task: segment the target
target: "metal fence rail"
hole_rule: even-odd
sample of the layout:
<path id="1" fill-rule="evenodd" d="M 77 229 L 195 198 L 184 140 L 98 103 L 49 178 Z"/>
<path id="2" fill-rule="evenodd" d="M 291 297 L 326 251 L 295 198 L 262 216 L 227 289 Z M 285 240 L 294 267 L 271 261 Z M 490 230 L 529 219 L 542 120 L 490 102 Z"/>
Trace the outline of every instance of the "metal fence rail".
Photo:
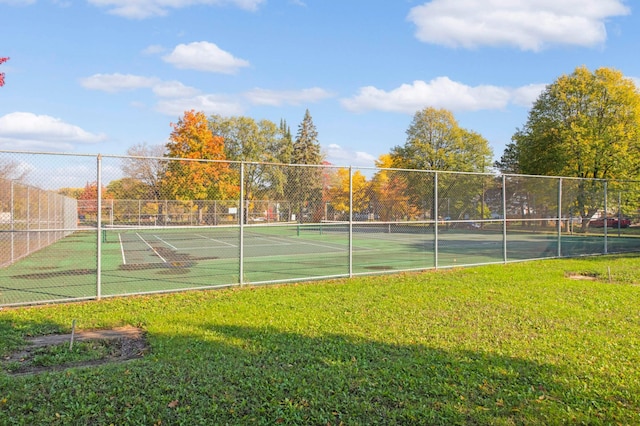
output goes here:
<path id="1" fill-rule="evenodd" d="M 0 164 L 27 168 L 32 171 L 20 181 L 1 175 L 0 188 L 0 305 L 18 305 L 100 298 L 123 295 L 282 282 L 552 258 L 640 251 L 639 203 L 640 183 L 551 177 L 324 166 L 314 166 L 97 155 L 76 155 L 0 151 Z M 126 176 L 123 171 L 137 168 L 157 171 L 155 176 Z"/>

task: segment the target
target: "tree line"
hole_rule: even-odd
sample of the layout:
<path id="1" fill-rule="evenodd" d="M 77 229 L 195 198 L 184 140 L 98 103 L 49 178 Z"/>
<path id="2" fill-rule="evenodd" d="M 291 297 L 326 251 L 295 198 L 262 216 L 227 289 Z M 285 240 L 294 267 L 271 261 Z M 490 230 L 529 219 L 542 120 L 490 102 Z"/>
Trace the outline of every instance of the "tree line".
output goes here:
<path id="1" fill-rule="evenodd" d="M 354 190 L 353 211 L 374 213 L 382 219 L 418 216 L 435 209 L 430 200 L 434 184 L 419 174 L 393 172 L 388 169 L 406 169 L 487 173 L 497 171 L 507 174 L 517 174 L 621 180 L 640 179 L 640 93 L 632 80 L 609 68 L 600 68 L 592 72 L 585 67 L 578 67 L 570 74 L 561 76 L 543 90 L 531 108 L 525 125 L 516 131 L 499 160 L 493 163 L 493 153 L 487 140 L 478 133 L 461 127 L 450 111 L 428 107 L 416 112 L 407 130 L 405 143 L 394 147 L 375 162 L 379 169 L 371 178 L 356 170 L 351 177 L 347 168 L 303 167 L 327 164 L 321 151 L 316 128 L 307 109 L 294 139 L 286 122 L 282 120 L 278 125 L 268 120 L 257 121 L 249 117 L 205 116 L 203 112 L 187 111 L 173 126 L 168 142 L 163 146 L 136 145 L 130 148 L 122 165 L 125 178 L 108 183 L 104 193 L 113 198 L 194 200 L 237 199 L 242 192 L 244 200 L 293 199 L 291 210 L 299 216 L 328 217 L 328 208 L 336 219 L 349 208 L 348 188 Z M 600 189 L 598 181 L 581 181 L 574 209 L 581 217 L 591 217 L 600 205 L 593 194 Z M 440 183 L 442 199 L 460 198 L 462 187 L 455 179 L 444 177 Z M 72 196 L 89 199 L 96 189 L 89 184 Z M 482 193 L 480 207 L 485 218 L 484 203 L 492 194 Z M 246 161 L 241 180 L 239 165 L 231 161 Z"/>

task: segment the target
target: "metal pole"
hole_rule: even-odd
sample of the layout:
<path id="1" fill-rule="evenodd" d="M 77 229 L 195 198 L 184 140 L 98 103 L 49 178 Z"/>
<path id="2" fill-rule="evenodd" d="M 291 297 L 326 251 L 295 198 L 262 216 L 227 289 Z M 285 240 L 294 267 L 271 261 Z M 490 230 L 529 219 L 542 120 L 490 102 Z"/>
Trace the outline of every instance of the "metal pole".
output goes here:
<path id="1" fill-rule="evenodd" d="M 619 189 L 618 196 L 618 237 L 620 237 L 621 229 L 622 214 L 621 211 L 622 206 L 621 205 L 621 192 Z"/>
<path id="2" fill-rule="evenodd" d="M 353 277 L 353 181 L 352 166 L 349 166 L 349 216 L 348 239 L 348 271 L 349 277 Z"/>
<path id="3" fill-rule="evenodd" d="M 434 174 L 434 201 L 432 211 L 432 219 L 434 219 L 434 266 L 436 270 L 439 265 L 439 258 L 438 219 L 438 174 L 436 171 Z"/>
<path id="4" fill-rule="evenodd" d="M 51 194 L 47 192 L 47 222 L 46 220 L 48 230 L 52 229 L 51 216 Z M 51 231 L 47 231 L 47 244 L 51 244 Z"/>
<path id="5" fill-rule="evenodd" d="M 608 254 L 608 228 L 607 207 L 607 199 L 608 195 L 607 194 L 608 190 L 607 185 L 607 181 L 605 181 L 604 184 L 604 254 Z"/>
<path id="6" fill-rule="evenodd" d="M 27 191 L 26 222 L 26 226 L 27 250 L 27 254 L 31 253 L 30 240 L 31 233 L 30 230 L 31 213 L 30 210 L 30 186 L 27 186 Z"/>
<path id="7" fill-rule="evenodd" d="M 503 224 L 503 260 L 506 264 L 508 260 L 507 249 L 507 220 L 506 197 L 506 177 L 504 174 L 502 177 L 502 202 Z"/>
<path id="8" fill-rule="evenodd" d="M 10 220 L 11 226 L 11 231 L 10 235 L 11 241 L 11 264 L 13 264 L 15 260 L 15 251 L 14 247 L 15 243 L 15 235 L 14 237 L 15 231 L 15 199 L 14 186 L 14 182 L 12 179 L 10 186 L 10 206 L 11 216 Z"/>
<path id="9" fill-rule="evenodd" d="M 557 215 L 558 219 L 557 224 L 557 232 L 558 236 L 557 249 L 557 256 L 560 257 L 562 256 L 561 246 L 562 228 L 562 185 L 563 181 L 560 177 L 558 185 L 558 204 Z M 572 219 L 569 217 L 569 221 Z M 569 226 L 569 222 L 568 222 L 567 226 Z"/>
<path id="10" fill-rule="evenodd" d="M 38 227 L 38 234 L 37 232 L 38 238 L 38 248 L 42 247 L 41 235 L 43 233 L 39 231 L 42 229 L 42 218 L 41 203 L 41 199 L 42 191 L 38 191 L 38 222 L 37 220 Z"/>
<path id="11" fill-rule="evenodd" d="M 102 184 L 101 167 L 102 157 L 100 153 L 97 156 L 97 216 L 96 214 L 97 222 L 96 226 L 97 234 L 97 252 L 96 275 L 96 297 L 99 301 L 101 297 L 101 263 L 102 241 L 102 211 L 102 192 L 101 188 Z"/>
<path id="12" fill-rule="evenodd" d="M 240 163 L 240 189 L 239 212 L 239 279 L 239 284 L 242 286 L 244 282 L 244 213 L 245 215 L 244 206 L 244 200 L 245 196 L 244 191 L 244 161 Z"/>

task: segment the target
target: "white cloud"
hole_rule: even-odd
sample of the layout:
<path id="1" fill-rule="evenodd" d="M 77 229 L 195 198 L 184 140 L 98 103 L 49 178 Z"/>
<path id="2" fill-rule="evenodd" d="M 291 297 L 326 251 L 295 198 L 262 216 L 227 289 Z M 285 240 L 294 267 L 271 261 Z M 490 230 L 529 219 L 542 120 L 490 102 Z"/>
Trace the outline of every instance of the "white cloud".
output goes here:
<path id="1" fill-rule="evenodd" d="M 35 0 L 0 0 L 0 4 L 7 4 L 11 6 L 25 6 L 33 4 L 37 1 Z"/>
<path id="2" fill-rule="evenodd" d="M 547 84 L 529 84 L 529 85 L 520 87 L 513 90 L 511 94 L 511 102 L 516 105 L 530 108 L 540 95 L 546 88 Z"/>
<path id="3" fill-rule="evenodd" d="M 174 48 L 173 52 L 163 57 L 163 60 L 171 64 L 180 69 L 192 69 L 202 71 L 232 74 L 236 72 L 238 68 L 250 66 L 248 61 L 236 58 L 231 54 L 219 48 L 216 44 L 204 41 L 187 44 L 180 44 Z"/>
<path id="4" fill-rule="evenodd" d="M 636 77 L 630 77 L 630 78 L 634 83 L 635 85 L 639 92 L 640 90 L 640 78 Z"/>
<path id="5" fill-rule="evenodd" d="M 330 144 L 326 150 L 326 160 L 332 164 L 339 166 L 347 166 L 347 165 L 363 167 L 374 167 L 377 159 L 374 155 L 360 151 L 350 151 L 337 144 Z"/>
<path id="6" fill-rule="evenodd" d="M 156 16 L 164 16 L 168 14 L 170 9 L 175 9 L 188 7 L 194 5 L 232 5 L 248 11 L 253 11 L 257 10 L 259 5 L 266 0 L 134 0 L 88 0 L 89 3 L 99 7 L 107 8 L 108 13 L 130 19 L 143 19 Z"/>
<path id="7" fill-rule="evenodd" d="M 334 96 L 326 90 L 315 87 L 307 89 L 286 91 L 277 91 L 257 88 L 245 93 L 245 97 L 250 100 L 253 104 L 259 105 L 280 106 L 284 104 L 291 105 L 298 105 L 315 102 Z"/>
<path id="8" fill-rule="evenodd" d="M 145 55 L 154 55 L 164 53 L 166 49 L 163 46 L 159 45 L 151 45 L 143 49 L 142 53 Z"/>
<path id="9" fill-rule="evenodd" d="M 113 93 L 122 91 L 133 90 L 141 88 L 148 88 L 152 87 L 160 82 L 158 78 L 115 73 L 116 74 L 98 74 L 85 78 L 81 79 L 80 84 L 85 88 L 93 90 L 98 90 Z"/>
<path id="10" fill-rule="evenodd" d="M 15 112 L 0 117 L 0 146 L 6 149 L 36 149 L 73 150 L 73 144 L 91 144 L 106 140 L 106 135 L 90 133 L 77 126 L 66 123 L 59 119 L 46 115 L 38 115 L 26 112 Z"/>
<path id="11" fill-rule="evenodd" d="M 168 98 L 181 98 L 192 97 L 197 95 L 201 92 L 197 89 L 189 86 L 187 86 L 180 82 L 176 81 L 168 81 L 164 82 L 161 82 L 155 85 L 152 89 L 155 94 L 159 97 Z"/>
<path id="12" fill-rule="evenodd" d="M 243 111 L 242 107 L 234 101 L 224 96 L 209 94 L 207 95 L 200 95 L 188 98 L 167 99 L 159 101 L 156 106 L 156 110 L 166 115 L 175 116 L 182 116 L 185 111 L 193 110 L 202 111 L 207 115 L 218 114 L 226 116 L 241 115 Z"/>
<path id="13" fill-rule="evenodd" d="M 487 109 L 502 109 L 508 104 L 511 95 L 509 90 L 501 87 L 486 85 L 472 87 L 451 80 L 447 77 L 438 77 L 429 82 L 415 81 L 411 84 L 404 84 L 397 88 L 388 92 L 371 86 L 361 88 L 358 94 L 350 99 L 343 99 L 342 104 L 346 109 L 356 112 L 371 110 L 399 112 L 412 114 L 419 110 L 429 106 L 439 108 L 443 108 L 455 111 L 473 111 Z"/>
<path id="14" fill-rule="evenodd" d="M 514 46 L 522 50 L 537 51 L 549 45 L 575 45 L 589 47 L 600 45 L 605 42 L 607 36 L 605 25 L 606 20 L 611 17 L 630 14 L 630 9 L 621 0 L 437 0 L 433 0 L 411 9 L 407 19 L 416 24 L 416 37 L 424 42 L 454 47 L 473 48 L 481 46 Z"/>

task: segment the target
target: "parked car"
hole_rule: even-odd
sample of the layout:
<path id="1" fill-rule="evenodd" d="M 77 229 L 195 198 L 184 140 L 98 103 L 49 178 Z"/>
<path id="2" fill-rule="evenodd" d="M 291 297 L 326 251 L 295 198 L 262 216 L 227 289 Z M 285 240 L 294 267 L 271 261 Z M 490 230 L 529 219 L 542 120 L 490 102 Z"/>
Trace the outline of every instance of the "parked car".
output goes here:
<path id="1" fill-rule="evenodd" d="M 631 223 L 630 219 L 624 218 L 611 217 L 606 219 L 606 226 L 609 228 L 625 228 L 629 227 Z M 603 228 L 605 225 L 605 218 L 599 218 L 597 219 L 592 219 L 589 223 L 589 227 Z"/>

